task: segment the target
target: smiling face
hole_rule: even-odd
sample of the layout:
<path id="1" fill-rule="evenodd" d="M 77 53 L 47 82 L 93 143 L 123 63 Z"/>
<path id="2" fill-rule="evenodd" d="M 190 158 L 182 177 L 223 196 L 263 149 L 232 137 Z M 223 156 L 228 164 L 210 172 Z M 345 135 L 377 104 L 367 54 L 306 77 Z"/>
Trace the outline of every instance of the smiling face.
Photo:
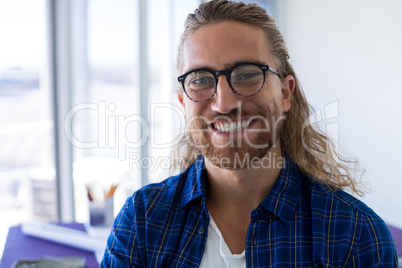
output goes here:
<path id="1" fill-rule="evenodd" d="M 194 145 L 198 147 L 207 160 L 220 167 L 234 169 L 242 168 L 236 158 L 242 161 L 247 157 L 250 161 L 255 158 L 263 158 L 273 145 L 278 142 L 284 118 L 283 114 L 290 109 L 290 98 L 294 85 L 294 77 L 288 76 L 281 81 L 278 76 L 267 70 L 264 86 L 258 94 L 248 97 L 239 96 L 230 88 L 225 75 L 220 75 L 215 96 L 205 102 L 194 102 L 183 94 L 179 94 L 179 99 L 185 109 L 186 119 L 189 133 Z M 187 37 L 183 46 L 181 73 L 201 68 L 205 68 L 215 71 L 229 69 L 241 62 L 260 63 L 268 65 L 275 69 L 277 68 L 264 34 L 260 28 L 246 24 L 229 21 L 204 26 Z"/>

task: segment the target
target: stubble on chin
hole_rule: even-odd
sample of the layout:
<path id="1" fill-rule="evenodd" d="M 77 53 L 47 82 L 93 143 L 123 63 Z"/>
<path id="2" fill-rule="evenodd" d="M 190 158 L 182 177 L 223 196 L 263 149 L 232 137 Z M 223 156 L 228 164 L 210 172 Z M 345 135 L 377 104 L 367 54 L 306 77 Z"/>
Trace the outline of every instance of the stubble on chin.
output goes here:
<path id="1" fill-rule="evenodd" d="M 257 135 L 249 139 L 246 132 L 239 140 L 239 137 L 229 137 L 227 143 L 223 144 L 217 144 L 212 133 L 204 117 L 199 120 L 193 120 L 189 126 L 191 130 L 189 134 L 192 145 L 196 147 L 213 166 L 220 168 L 234 170 L 244 169 L 252 167 L 254 163 L 260 161 L 264 158 L 271 156 L 267 153 L 278 141 L 281 134 L 284 123 L 285 117 L 279 107 L 275 107 L 272 111 L 260 111 L 255 115 L 261 122 L 264 117 L 266 120 L 259 125 L 264 126 L 259 130 L 253 130 Z"/>

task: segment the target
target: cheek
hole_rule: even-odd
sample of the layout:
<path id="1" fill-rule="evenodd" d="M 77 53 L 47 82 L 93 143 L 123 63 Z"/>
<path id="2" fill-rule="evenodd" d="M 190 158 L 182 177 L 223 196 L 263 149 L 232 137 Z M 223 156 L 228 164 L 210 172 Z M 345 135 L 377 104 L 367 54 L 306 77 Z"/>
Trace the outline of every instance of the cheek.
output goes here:
<path id="1" fill-rule="evenodd" d="M 206 108 L 206 104 L 204 103 L 197 103 L 188 99 L 185 101 L 185 105 L 184 107 L 185 111 L 185 115 L 186 119 L 189 119 L 194 116 L 200 116 Z"/>
<path id="2" fill-rule="evenodd" d="M 255 102 L 258 106 L 263 107 L 264 107 L 270 110 L 275 108 L 282 107 L 283 107 L 282 100 L 280 94 L 274 94 L 272 91 L 271 94 L 264 94 L 256 96 Z"/>

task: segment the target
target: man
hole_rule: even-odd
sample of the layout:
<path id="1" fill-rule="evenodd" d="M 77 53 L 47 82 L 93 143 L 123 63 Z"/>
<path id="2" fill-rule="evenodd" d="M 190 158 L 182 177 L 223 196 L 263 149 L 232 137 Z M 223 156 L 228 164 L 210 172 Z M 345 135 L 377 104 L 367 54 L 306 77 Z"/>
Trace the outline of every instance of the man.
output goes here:
<path id="1" fill-rule="evenodd" d="M 397 255 L 393 240 L 385 224 L 371 209 L 341 189 L 348 188 L 353 192 L 360 193 L 357 182 L 352 177 L 348 162 L 337 154 L 328 138 L 308 124 L 309 107 L 291 65 L 285 43 L 273 20 L 258 6 L 219 0 L 202 4 L 187 20 L 180 44 L 178 58 L 179 81 L 181 88 L 179 99 L 184 108 L 188 131 L 180 142 L 177 166 L 182 168 L 183 172 L 160 183 L 146 186 L 129 198 L 116 219 L 105 252 L 101 267 L 397 267 Z"/>

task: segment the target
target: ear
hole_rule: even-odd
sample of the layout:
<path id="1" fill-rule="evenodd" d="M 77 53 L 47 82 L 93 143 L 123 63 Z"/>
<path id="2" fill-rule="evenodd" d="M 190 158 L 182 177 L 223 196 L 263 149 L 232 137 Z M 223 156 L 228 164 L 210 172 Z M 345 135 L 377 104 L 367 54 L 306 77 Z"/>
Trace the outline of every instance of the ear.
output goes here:
<path id="1" fill-rule="evenodd" d="M 183 96 L 183 93 L 181 92 L 180 91 L 177 95 L 179 101 L 183 107 L 184 108 L 185 108 L 185 104 Z"/>
<path id="2" fill-rule="evenodd" d="M 285 77 L 282 83 L 282 97 L 283 111 L 286 112 L 290 110 L 291 106 L 290 100 L 293 92 L 295 88 L 295 80 L 293 76 L 291 75 L 289 75 Z"/>

